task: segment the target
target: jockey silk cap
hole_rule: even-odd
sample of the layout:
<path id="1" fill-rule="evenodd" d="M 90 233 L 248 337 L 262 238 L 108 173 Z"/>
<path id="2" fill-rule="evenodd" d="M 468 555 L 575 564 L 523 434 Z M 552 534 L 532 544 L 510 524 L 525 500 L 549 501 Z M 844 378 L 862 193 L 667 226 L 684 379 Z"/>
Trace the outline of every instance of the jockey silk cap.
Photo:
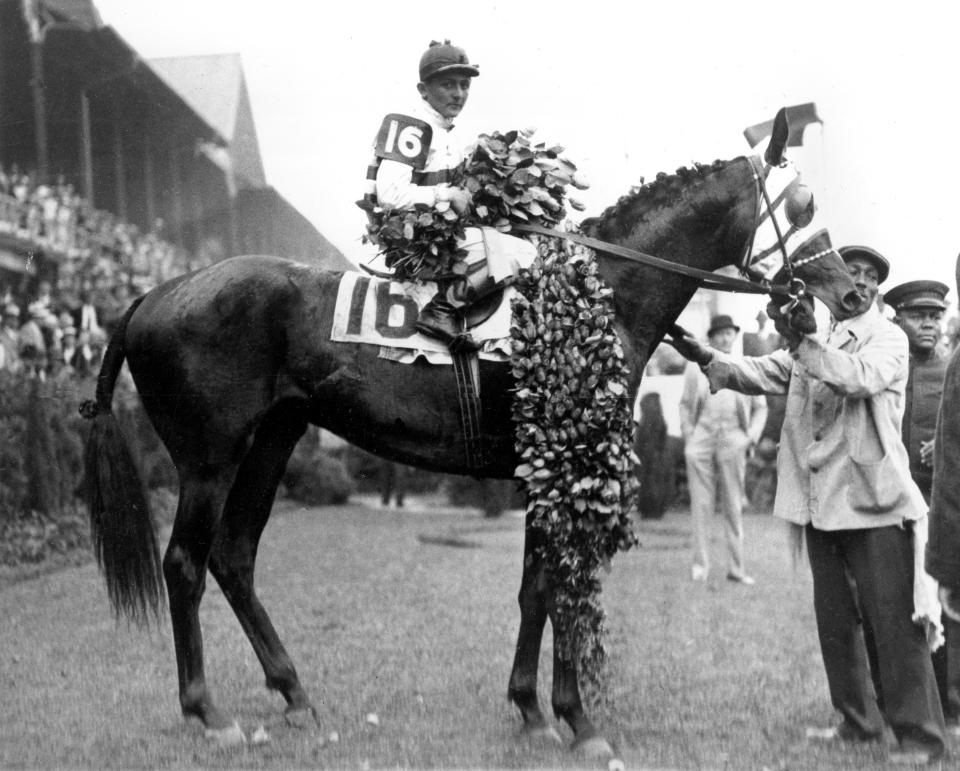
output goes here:
<path id="1" fill-rule="evenodd" d="M 897 311 L 918 308 L 928 308 L 940 310 L 944 310 L 948 307 L 945 298 L 949 290 L 948 286 L 940 282 L 931 280 L 915 280 L 898 285 L 883 294 L 884 303 L 892 307 Z"/>
<path id="2" fill-rule="evenodd" d="M 890 267 L 888 260 L 875 250 L 869 247 L 858 245 L 847 245 L 839 248 L 838 252 L 844 261 L 857 257 L 864 259 L 873 264 L 877 270 L 878 276 L 878 284 L 882 284 L 888 276 Z"/>
<path id="3" fill-rule="evenodd" d="M 464 49 L 451 44 L 448 39 L 441 43 L 433 41 L 421 57 L 419 65 L 419 73 L 420 81 L 423 82 L 434 76 L 445 72 L 460 71 L 474 78 L 480 74 L 477 66 L 471 64 Z"/>
<path id="4" fill-rule="evenodd" d="M 711 320 L 710 326 L 706 335 L 709 337 L 722 330 L 727 329 L 732 329 L 739 334 L 741 328 L 735 324 L 730 316 L 721 314 L 714 317 Z"/>

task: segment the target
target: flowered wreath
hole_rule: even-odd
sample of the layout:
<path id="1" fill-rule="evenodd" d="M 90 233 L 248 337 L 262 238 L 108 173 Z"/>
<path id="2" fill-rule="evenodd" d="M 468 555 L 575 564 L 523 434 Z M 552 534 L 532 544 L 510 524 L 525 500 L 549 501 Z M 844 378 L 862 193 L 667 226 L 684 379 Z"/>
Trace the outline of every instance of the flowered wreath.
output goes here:
<path id="1" fill-rule="evenodd" d="M 473 199 L 472 210 L 461 216 L 446 202 L 400 210 L 376 206 L 367 207 L 372 217 L 365 239 L 380 247 L 387 265 L 401 278 L 415 280 L 430 280 L 450 273 L 453 265 L 462 254 L 458 244 L 465 238 L 464 228 L 468 226 L 490 226 L 506 232 L 513 223 L 526 222 L 553 228 L 566 217 L 565 201 L 573 208 L 582 210 L 582 204 L 566 196 L 569 184 L 584 190 L 586 182 L 573 163 L 562 157 L 563 147 L 532 143 L 533 129 L 479 135 L 476 147 L 462 166 L 455 171 L 451 184 L 469 190 Z"/>
<path id="2" fill-rule="evenodd" d="M 540 555 L 554 587 L 558 619 L 556 633 L 563 658 L 577 663 L 583 685 L 598 686 L 605 659 L 604 612 L 600 602 L 600 574 L 615 554 L 636 544 L 629 515 L 636 490 L 636 457 L 632 448 L 633 406 L 627 398 L 629 372 L 613 321 L 612 290 L 601 282 L 592 250 L 553 238 L 538 238 L 538 258 L 529 270 L 520 272 L 513 309 L 511 367 L 517 383 L 512 415 L 516 424 L 516 450 L 521 462 L 515 473 L 525 490 L 531 525 L 544 533 Z M 472 193 L 473 210 L 462 218 L 445 203 L 410 211 L 377 210 L 368 237 L 384 251 L 387 265 L 403 276 L 425 280 L 451 272 L 466 225 L 487 225 L 506 232 L 519 222 L 558 227 L 566 218 L 566 205 L 581 211 L 583 206 L 567 195 L 568 187 L 587 188 L 586 181 L 573 163 L 561 156 L 565 148 L 532 143 L 532 130 L 480 135 L 476 148 L 453 182 Z"/>

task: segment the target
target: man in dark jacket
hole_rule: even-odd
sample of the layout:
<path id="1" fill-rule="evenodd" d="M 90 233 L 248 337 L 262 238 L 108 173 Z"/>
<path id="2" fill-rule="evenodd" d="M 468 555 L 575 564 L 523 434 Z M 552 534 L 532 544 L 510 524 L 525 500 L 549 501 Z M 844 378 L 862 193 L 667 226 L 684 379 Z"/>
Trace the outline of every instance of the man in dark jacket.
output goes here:
<path id="1" fill-rule="evenodd" d="M 930 531 L 926 554 L 926 571 L 940 583 L 940 595 L 946 612 L 952 621 L 960 622 L 960 413 L 957 408 L 960 403 L 960 347 L 952 353 L 946 369 L 933 446 L 933 479 L 930 503 Z M 960 258 L 958 258 L 956 279 L 960 286 Z"/>
<path id="2" fill-rule="evenodd" d="M 949 290 L 947 285 L 937 281 L 919 280 L 898 285 L 885 293 L 883 301 L 897 313 L 894 320 L 906 333 L 910 351 L 909 374 L 905 395 L 905 404 L 902 431 L 903 442 L 908 451 L 911 476 L 929 504 L 933 479 L 934 434 L 948 358 L 941 345 L 943 315 L 947 307 L 945 298 Z M 946 642 L 932 655 L 943 712 L 948 724 L 955 732 L 960 715 L 960 624 L 944 614 L 943 620 Z"/>

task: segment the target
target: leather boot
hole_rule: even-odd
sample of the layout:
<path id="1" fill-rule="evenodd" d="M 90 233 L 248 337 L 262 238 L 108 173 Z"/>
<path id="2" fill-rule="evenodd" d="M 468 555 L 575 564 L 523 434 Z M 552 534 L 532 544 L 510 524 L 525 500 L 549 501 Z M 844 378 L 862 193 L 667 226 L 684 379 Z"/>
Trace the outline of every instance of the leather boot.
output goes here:
<path id="1" fill-rule="evenodd" d="M 463 333 L 463 320 L 457 308 L 446 299 L 443 293 L 437 293 L 421 310 L 415 325 L 416 330 L 423 334 L 440 340 L 448 344 Z"/>
<path id="2" fill-rule="evenodd" d="M 467 352 L 479 349 L 479 345 L 465 330 L 464 316 L 467 308 L 512 283 L 512 277 L 498 282 L 490 278 L 483 279 L 478 285 L 474 286 L 463 280 L 457 281 L 435 295 L 420 312 L 414 327 L 421 333 L 445 342 L 456 352 Z"/>

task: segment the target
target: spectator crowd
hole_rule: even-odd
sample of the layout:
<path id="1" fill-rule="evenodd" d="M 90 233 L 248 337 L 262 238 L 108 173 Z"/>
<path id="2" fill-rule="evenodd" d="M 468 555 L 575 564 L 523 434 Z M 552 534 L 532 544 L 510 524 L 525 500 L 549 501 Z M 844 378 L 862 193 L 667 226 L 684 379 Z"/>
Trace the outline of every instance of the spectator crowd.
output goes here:
<path id="1" fill-rule="evenodd" d="M 43 378 L 62 377 L 64 372 L 83 376 L 96 373 L 108 336 L 131 300 L 159 283 L 213 261 L 206 255 L 191 256 L 162 238 L 164 223 L 159 219 L 148 233 L 108 212 L 96 209 L 61 178 L 53 185 L 37 184 L 30 173 L 22 172 L 14 164 L 7 169 L 0 165 L 0 239 L 5 237 L 49 256 L 56 262 L 55 279 L 39 281 L 35 294 L 22 295 L 18 286 L 0 284 L 0 370 Z"/>

